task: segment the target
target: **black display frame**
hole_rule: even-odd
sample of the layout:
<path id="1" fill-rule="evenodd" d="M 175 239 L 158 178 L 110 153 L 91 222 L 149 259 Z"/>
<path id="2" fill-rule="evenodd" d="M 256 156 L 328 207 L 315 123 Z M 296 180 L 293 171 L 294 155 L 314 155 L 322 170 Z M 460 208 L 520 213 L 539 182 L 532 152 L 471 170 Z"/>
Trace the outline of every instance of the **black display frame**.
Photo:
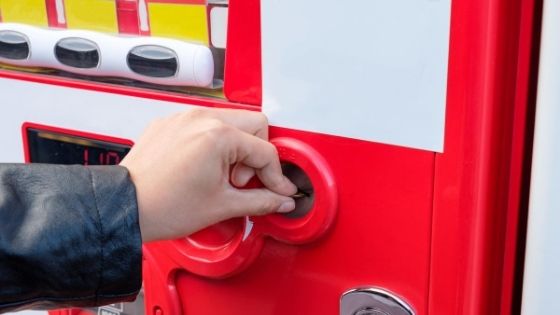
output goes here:
<path id="1" fill-rule="evenodd" d="M 28 163 L 38 163 L 72 165 L 118 165 L 130 150 L 134 143 L 130 140 L 86 132 L 32 123 L 25 123 L 22 127 L 23 138 L 24 142 L 25 161 Z"/>

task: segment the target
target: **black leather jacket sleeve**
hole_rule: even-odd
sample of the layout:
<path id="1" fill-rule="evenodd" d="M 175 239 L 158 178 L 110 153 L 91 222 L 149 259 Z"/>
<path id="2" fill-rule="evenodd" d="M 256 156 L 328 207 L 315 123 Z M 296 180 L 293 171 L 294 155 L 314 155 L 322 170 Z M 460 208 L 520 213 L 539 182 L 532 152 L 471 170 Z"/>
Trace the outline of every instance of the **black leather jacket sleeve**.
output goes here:
<path id="1" fill-rule="evenodd" d="M 0 313 L 27 308 L 53 308 L 81 306 L 91 306 L 133 300 L 141 287 L 141 242 L 135 189 L 125 168 L 117 166 L 86 167 L 82 166 L 0 164 Z"/>

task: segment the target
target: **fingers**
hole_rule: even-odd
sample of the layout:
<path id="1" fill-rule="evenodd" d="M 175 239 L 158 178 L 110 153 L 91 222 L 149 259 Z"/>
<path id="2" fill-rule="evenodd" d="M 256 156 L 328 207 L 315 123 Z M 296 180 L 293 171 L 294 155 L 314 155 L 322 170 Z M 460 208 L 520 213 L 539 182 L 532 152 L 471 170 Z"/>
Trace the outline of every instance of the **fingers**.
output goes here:
<path id="1" fill-rule="evenodd" d="M 237 163 L 234 167 L 231 173 L 231 181 L 234 186 L 239 187 L 245 187 L 251 179 L 252 178 L 256 175 L 256 173 L 255 169 L 247 166 L 241 163 Z"/>
<path id="2" fill-rule="evenodd" d="M 232 217 L 245 216 L 259 216 L 274 213 L 284 213 L 289 212 L 295 209 L 295 200 L 292 198 L 277 194 L 267 189 L 262 188 L 260 189 L 235 189 L 231 192 L 233 203 L 231 204 L 233 209 L 231 213 L 229 213 Z"/>
<path id="3" fill-rule="evenodd" d="M 246 110 L 220 109 L 214 109 L 210 110 L 204 109 L 194 109 L 184 114 L 191 117 L 211 118 L 219 120 L 226 124 L 230 125 L 250 134 L 265 140 L 268 140 L 268 120 L 265 115 L 259 112 Z"/>
<path id="4" fill-rule="evenodd" d="M 289 196 L 297 192 L 297 187 L 288 179 L 283 175 L 280 163 L 276 149 L 272 144 L 266 141 L 239 131 L 234 133 L 226 143 L 234 146 L 230 148 L 234 151 L 231 157 L 230 164 L 241 163 L 256 170 L 257 175 L 265 187 L 277 193 L 285 196 Z M 242 181 L 246 178 L 235 178 Z M 247 174 L 242 175 L 247 177 Z"/>

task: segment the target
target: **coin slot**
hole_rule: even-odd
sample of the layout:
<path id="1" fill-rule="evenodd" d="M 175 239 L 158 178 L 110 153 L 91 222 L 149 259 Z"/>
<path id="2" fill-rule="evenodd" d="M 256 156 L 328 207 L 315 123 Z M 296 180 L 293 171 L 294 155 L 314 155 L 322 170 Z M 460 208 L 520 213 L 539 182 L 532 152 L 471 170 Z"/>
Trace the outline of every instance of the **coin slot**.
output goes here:
<path id="1" fill-rule="evenodd" d="M 284 162 L 286 163 L 282 163 L 282 168 L 283 174 L 295 184 L 299 191 L 293 196 L 296 204 L 295 210 L 285 214 L 286 217 L 295 219 L 304 217 L 310 212 L 313 207 L 315 199 L 315 192 L 311 181 L 307 174 L 298 166 L 294 164 Z"/>

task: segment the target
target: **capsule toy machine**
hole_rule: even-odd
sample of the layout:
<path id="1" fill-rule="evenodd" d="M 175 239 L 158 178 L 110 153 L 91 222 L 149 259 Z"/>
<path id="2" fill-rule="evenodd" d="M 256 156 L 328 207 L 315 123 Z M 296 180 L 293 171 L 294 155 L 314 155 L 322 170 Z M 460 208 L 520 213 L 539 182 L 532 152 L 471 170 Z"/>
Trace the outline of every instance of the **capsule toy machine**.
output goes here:
<path id="1" fill-rule="evenodd" d="M 0 95 L 3 106 L 0 118 L 0 161 L 81 164 L 117 164 L 152 119 L 198 107 L 234 108 L 262 111 L 271 119 L 270 141 L 276 145 L 286 173 L 304 193 L 293 214 L 233 219 L 178 240 L 143 245 L 143 290 L 136 303 L 115 304 L 94 309 L 55 311 L 51 314 L 391 314 L 511 314 L 518 310 L 521 233 L 526 192 L 528 134 L 534 93 L 534 60 L 539 21 L 539 2 L 532 0 L 339 1 L 331 0 L 240 0 L 218 1 L 192 0 L 0 0 Z"/>

